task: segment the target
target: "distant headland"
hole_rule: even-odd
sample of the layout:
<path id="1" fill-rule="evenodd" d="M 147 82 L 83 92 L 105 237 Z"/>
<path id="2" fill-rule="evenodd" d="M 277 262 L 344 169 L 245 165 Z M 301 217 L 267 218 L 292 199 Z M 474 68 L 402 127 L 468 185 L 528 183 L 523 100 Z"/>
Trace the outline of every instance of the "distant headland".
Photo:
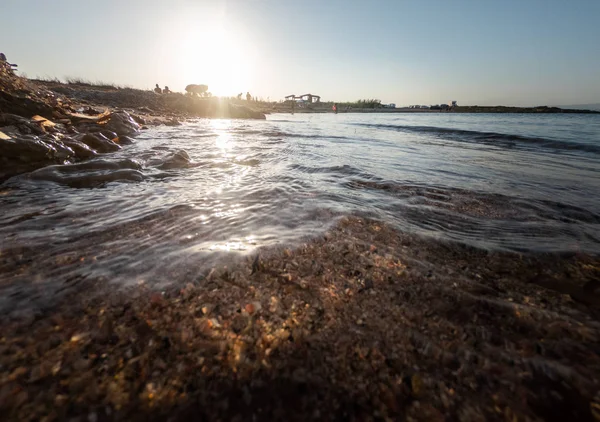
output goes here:
<path id="1" fill-rule="evenodd" d="M 378 99 L 366 99 L 350 102 L 321 101 L 320 97 L 312 94 L 306 94 L 305 96 L 292 98 L 292 96 L 286 97 L 286 101 L 275 103 L 259 102 L 261 111 L 266 112 L 323 113 L 331 112 L 335 109 L 336 113 L 545 113 L 567 113 L 600 114 L 599 110 L 548 106 L 521 107 L 515 106 L 487 106 L 471 105 L 461 106 L 453 102 L 449 104 L 421 105 L 415 105 L 400 107 L 395 104 L 384 104 Z"/>

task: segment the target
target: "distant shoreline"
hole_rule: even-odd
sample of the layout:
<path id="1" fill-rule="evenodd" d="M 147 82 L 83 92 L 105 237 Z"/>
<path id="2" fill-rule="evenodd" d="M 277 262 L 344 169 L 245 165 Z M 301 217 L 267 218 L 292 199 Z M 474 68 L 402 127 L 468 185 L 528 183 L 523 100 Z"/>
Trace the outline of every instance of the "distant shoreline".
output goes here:
<path id="1" fill-rule="evenodd" d="M 43 80 L 31 79 L 30 82 L 71 98 L 89 102 L 94 105 L 139 107 L 148 106 L 159 113 L 187 113 L 203 117 L 218 117 L 207 108 L 224 109 L 216 103 L 228 103 L 228 112 L 224 114 L 234 118 L 265 118 L 260 113 L 266 114 L 279 113 L 292 113 L 291 102 L 248 101 L 230 97 L 193 98 L 177 93 L 173 93 L 166 95 L 156 95 L 151 91 L 121 87 L 107 83 L 95 83 L 77 79 L 64 82 L 57 79 Z M 458 106 L 453 109 L 444 110 L 425 108 L 417 108 L 401 107 L 395 108 L 373 107 L 352 107 L 347 109 L 348 103 L 327 101 L 302 107 L 298 106 L 293 109 L 293 113 L 333 113 L 332 108 L 333 104 L 338 104 L 338 114 L 347 113 L 546 113 L 550 114 L 563 113 L 588 114 L 600 114 L 599 110 L 562 108 L 550 106 L 522 107 L 510 106 Z"/>
<path id="2" fill-rule="evenodd" d="M 352 113 L 376 113 L 380 114 L 397 113 L 463 113 L 480 114 L 484 113 L 503 114 L 532 113 L 530 114 L 558 114 L 562 113 L 573 114 L 600 114 L 600 111 L 592 110 L 568 109 L 564 109 L 556 107 L 549 107 L 545 106 L 539 107 L 519 107 L 497 106 L 461 106 L 451 110 L 414 109 L 409 107 L 390 109 L 392 108 L 357 108 L 346 110 L 339 110 L 337 114 Z M 331 107 L 316 107 L 314 108 L 298 108 L 294 109 L 294 113 L 332 113 Z M 269 109 L 262 107 L 259 109 L 265 113 L 291 113 L 291 109 L 288 105 L 284 107 L 278 104 L 275 108 Z"/>

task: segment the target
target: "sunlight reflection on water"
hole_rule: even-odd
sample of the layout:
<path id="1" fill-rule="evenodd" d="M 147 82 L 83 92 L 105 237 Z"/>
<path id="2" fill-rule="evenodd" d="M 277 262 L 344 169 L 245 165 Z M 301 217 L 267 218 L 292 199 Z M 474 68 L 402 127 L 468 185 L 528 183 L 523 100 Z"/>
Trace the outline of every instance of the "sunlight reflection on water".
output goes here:
<path id="1" fill-rule="evenodd" d="M 223 254 L 248 253 L 261 246 L 294 243 L 308 235 L 322 233 L 340 214 L 361 213 L 387 221 L 404 230 L 494 249 L 600 252 L 600 200 L 596 192 L 600 182 L 600 118 L 593 116 L 556 115 L 548 116 L 505 115 L 500 123 L 494 116 L 476 115 L 335 115 L 270 116 L 268 121 L 202 119 L 176 128 L 156 127 L 141 133 L 135 144 L 101 158 L 112 164 L 134 159 L 141 164 L 144 181 L 112 182 L 98 188 L 74 188 L 58 183 L 21 177 L 7 181 L 0 191 L 1 269 L 8 280 L 26 283 L 36 279 L 59 282 L 82 276 L 101 277 L 122 284 L 143 278 L 147 284 L 177 282 L 224 258 Z M 186 151 L 191 161 L 169 166 L 160 165 L 179 152 Z M 55 261 L 58 256 L 74 256 L 72 260 Z"/>

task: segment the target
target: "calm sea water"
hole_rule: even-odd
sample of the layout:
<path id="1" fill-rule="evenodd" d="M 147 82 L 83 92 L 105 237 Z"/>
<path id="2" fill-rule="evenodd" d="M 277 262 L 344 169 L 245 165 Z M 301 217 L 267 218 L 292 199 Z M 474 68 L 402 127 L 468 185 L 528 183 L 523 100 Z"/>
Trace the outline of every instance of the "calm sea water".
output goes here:
<path id="1" fill-rule="evenodd" d="M 154 127 L 138 135 L 136 143 L 85 166 L 61 166 L 10 179 L 0 186 L 0 306 L 18 302 L 37 301 L 88 280 L 110 281 L 119 284 L 145 283 L 161 285 L 188 281 L 205 268 L 236 254 L 252 251 L 256 247 L 293 243 L 325 231 L 340 215 L 361 214 L 386 221 L 403 230 L 491 249 L 530 251 L 577 251 L 600 254 L 600 115 L 528 115 L 441 114 L 322 114 L 270 115 L 266 121 L 230 120 L 200 120 L 177 127 Z"/>

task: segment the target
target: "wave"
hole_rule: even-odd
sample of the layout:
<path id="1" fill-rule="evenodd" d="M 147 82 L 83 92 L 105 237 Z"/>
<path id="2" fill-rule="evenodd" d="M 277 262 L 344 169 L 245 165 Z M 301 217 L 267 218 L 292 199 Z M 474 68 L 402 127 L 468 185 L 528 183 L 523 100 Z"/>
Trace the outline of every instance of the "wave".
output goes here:
<path id="1" fill-rule="evenodd" d="M 473 142 L 502 147 L 509 148 L 519 147 L 524 148 L 532 147 L 537 148 L 543 148 L 555 150 L 578 151 L 600 154 L 600 145 L 595 145 L 544 138 L 484 131 L 474 131 L 470 130 L 428 126 L 395 125 L 387 124 L 356 123 L 355 125 L 364 127 L 397 131 L 411 133 L 421 133 L 428 134 L 449 140 L 463 142 Z"/>
<path id="2" fill-rule="evenodd" d="M 331 139 L 354 140 L 345 136 L 334 135 L 328 134 L 310 134 L 294 133 L 285 131 L 273 130 L 252 130 L 242 129 L 231 131 L 234 133 L 238 133 L 246 135 L 259 135 L 264 136 L 270 138 L 292 138 L 315 139 Z"/>
<path id="3" fill-rule="evenodd" d="M 87 162 L 75 164 L 57 165 L 49 166 L 19 177 L 33 181 L 39 181 L 52 182 L 74 188 L 89 188 L 102 187 L 111 182 L 139 182 L 145 179 L 141 169 L 141 165 L 134 160 L 127 159 L 112 161 L 102 159 L 98 159 Z"/>
<path id="4" fill-rule="evenodd" d="M 462 189 L 438 186 L 432 186 L 386 181 L 352 179 L 343 183 L 345 187 L 352 190 L 372 190 L 403 201 L 402 206 L 418 207 L 422 210 L 450 210 L 454 216 L 460 215 L 495 220 L 518 222 L 544 221 L 549 222 L 561 222 L 567 224 L 583 224 L 600 225 L 600 214 L 572 204 L 548 200 L 534 200 L 494 193 L 473 191 Z"/>
<path id="5" fill-rule="evenodd" d="M 330 173 L 335 175 L 346 176 L 356 176 L 365 178 L 369 179 L 374 176 L 356 167 L 349 165 L 325 166 L 308 166 L 300 164 L 290 164 L 288 168 L 299 172 L 308 174 L 323 173 Z"/>

